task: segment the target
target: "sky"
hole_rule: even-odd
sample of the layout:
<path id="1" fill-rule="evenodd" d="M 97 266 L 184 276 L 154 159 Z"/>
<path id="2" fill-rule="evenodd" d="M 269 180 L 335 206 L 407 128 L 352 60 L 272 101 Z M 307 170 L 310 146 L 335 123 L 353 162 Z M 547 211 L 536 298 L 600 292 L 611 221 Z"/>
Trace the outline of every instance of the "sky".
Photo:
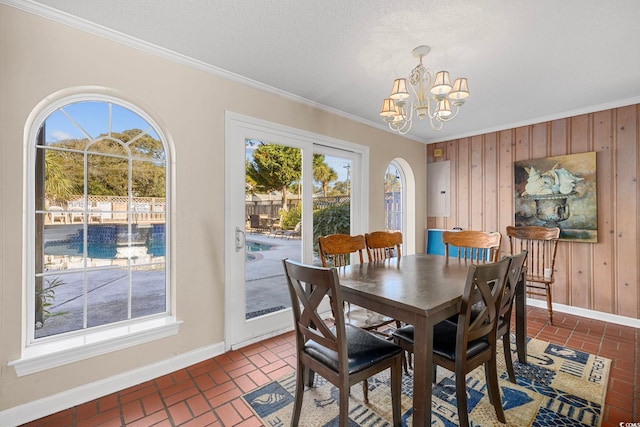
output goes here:
<path id="1" fill-rule="evenodd" d="M 113 104 L 102 102 L 79 102 L 62 107 L 70 118 L 59 109 L 50 115 L 46 120 L 46 127 L 45 142 L 52 143 L 71 138 L 78 139 L 87 137 L 79 128 L 80 126 L 92 139 L 109 131 L 109 112 L 108 105 L 112 105 L 111 124 L 111 132 L 120 132 L 134 128 L 146 130 L 151 127 L 148 122 L 129 109 Z M 157 134 L 152 128 L 149 133 L 153 138 L 160 139 Z"/>

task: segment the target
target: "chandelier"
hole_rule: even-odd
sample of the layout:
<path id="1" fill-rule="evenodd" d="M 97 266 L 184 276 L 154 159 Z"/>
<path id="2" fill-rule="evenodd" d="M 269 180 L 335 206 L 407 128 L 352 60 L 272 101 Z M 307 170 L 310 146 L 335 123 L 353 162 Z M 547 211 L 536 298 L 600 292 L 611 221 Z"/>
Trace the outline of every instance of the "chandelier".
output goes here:
<path id="1" fill-rule="evenodd" d="M 412 52 L 415 57 L 419 58 L 419 64 L 410 72 L 409 81 L 414 97 L 409 103 L 407 99 L 411 96 L 407 89 L 407 78 L 399 78 L 394 81 L 393 88 L 389 98 L 384 99 L 380 113 L 391 129 L 404 135 L 411 129 L 413 121 L 413 112 L 421 120 L 428 116 L 431 127 L 435 130 L 441 130 L 445 122 L 452 120 L 458 115 L 460 108 L 464 103 L 466 99 L 470 95 L 466 78 L 457 78 L 451 86 L 449 71 L 438 71 L 433 78 L 431 71 L 423 65 L 423 58 L 431 51 L 430 47 L 422 45 L 415 48 Z"/>

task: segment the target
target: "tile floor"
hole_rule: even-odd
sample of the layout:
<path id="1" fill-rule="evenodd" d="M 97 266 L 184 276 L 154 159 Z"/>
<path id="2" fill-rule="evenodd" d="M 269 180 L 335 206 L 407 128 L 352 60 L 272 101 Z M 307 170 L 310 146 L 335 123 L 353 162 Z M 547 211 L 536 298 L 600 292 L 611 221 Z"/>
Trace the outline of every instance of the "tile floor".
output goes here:
<path id="1" fill-rule="evenodd" d="M 262 425 L 239 396 L 255 388 L 295 371 L 295 346 L 293 333 L 287 333 L 191 366 L 187 368 L 32 422 L 26 425 L 31 427 L 86 426 L 233 426 L 252 427 Z M 638 329 L 560 313 L 554 313 L 555 322 L 554 326 L 548 325 L 546 310 L 528 307 L 528 336 L 604 356 L 613 360 L 604 412 L 603 427 L 619 426 L 621 422 L 640 422 L 640 398 L 638 388 Z"/>

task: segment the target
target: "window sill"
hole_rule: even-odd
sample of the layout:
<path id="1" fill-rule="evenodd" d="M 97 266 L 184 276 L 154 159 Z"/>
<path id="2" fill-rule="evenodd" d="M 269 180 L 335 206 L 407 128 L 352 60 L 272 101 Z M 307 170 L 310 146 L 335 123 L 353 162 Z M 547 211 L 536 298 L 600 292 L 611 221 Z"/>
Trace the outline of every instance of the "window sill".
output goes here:
<path id="1" fill-rule="evenodd" d="M 177 334 L 182 321 L 177 321 L 173 316 L 166 316 L 161 318 L 152 319 L 109 328 L 77 336 L 55 340 L 50 342 L 35 344 L 24 349 L 21 359 L 9 361 L 8 365 L 14 367 L 18 377 L 27 375 L 123 349 Z"/>

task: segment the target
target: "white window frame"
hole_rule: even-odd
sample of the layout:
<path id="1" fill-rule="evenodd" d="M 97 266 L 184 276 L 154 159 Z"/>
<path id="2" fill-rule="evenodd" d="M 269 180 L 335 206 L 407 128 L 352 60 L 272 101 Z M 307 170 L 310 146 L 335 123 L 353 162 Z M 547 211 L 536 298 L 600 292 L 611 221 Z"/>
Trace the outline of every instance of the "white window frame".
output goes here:
<path id="1" fill-rule="evenodd" d="M 124 99 L 115 97 L 101 91 L 93 92 L 77 89 L 78 93 L 61 93 L 56 101 L 54 96 L 45 99 L 34 109 L 25 127 L 25 181 L 27 185 L 24 196 L 26 210 L 24 219 L 25 239 L 23 258 L 24 296 L 23 342 L 21 358 L 7 363 L 14 367 L 18 376 L 22 376 L 144 343 L 177 334 L 181 323 L 175 319 L 174 310 L 171 265 L 171 237 L 170 214 L 172 171 L 171 151 L 168 143 L 168 139 L 154 120 L 140 108 Z M 34 339 L 35 302 L 35 227 L 35 161 L 37 138 L 39 130 L 49 116 L 60 108 L 74 103 L 87 101 L 106 102 L 128 109 L 148 122 L 164 144 L 166 159 L 166 178 L 165 255 L 166 307 L 165 312 L 155 315 L 127 320 L 50 337 Z M 114 93 L 105 88 L 104 92 Z"/>
<path id="2" fill-rule="evenodd" d="M 400 191 L 401 203 L 399 215 L 401 224 L 400 230 L 405 236 L 406 232 L 406 180 L 402 168 L 397 161 L 393 160 L 386 166 L 384 178 L 385 178 L 385 186 L 386 188 L 386 177 L 390 167 L 394 167 L 398 173 L 398 178 L 400 185 Z M 388 212 L 385 205 L 385 227 L 388 222 L 387 216 Z M 387 191 L 385 187 L 385 196 Z"/>
<path id="3" fill-rule="evenodd" d="M 400 175 L 401 187 L 401 197 L 402 201 L 401 212 L 401 231 L 403 235 L 403 254 L 411 254 L 415 253 L 415 232 L 416 228 L 415 213 L 415 178 L 411 167 L 407 161 L 401 158 L 394 158 L 389 163 L 385 169 L 385 174 L 383 179 L 385 179 L 387 171 L 390 165 L 394 166 Z M 386 225 L 386 210 L 385 212 L 385 227 Z"/>

